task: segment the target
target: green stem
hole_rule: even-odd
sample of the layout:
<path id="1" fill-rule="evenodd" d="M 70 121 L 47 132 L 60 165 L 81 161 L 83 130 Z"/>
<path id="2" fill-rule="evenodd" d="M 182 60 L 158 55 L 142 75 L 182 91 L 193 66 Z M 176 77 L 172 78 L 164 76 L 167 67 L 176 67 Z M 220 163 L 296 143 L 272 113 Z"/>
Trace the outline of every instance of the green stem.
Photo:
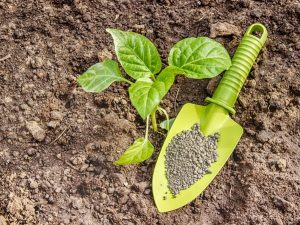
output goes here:
<path id="1" fill-rule="evenodd" d="M 169 132 L 170 126 L 169 128 L 170 123 L 169 116 L 167 112 L 164 108 L 160 107 L 158 107 L 158 110 L 164 113 L 165 116 L 167 121 L 167 129 Z"/>
<path id="2" fill-rule="evenodd" d="M 148 139 L 149 125 L 149 116 L 147 116 L 146 121 L 146 126 L 145 139 L 146 141 Z"/>
<path id="3" fill-rule="evenodd" d="M 156 108 L 151 114 L 151 118 L 153 130 L 156 132 L 158 131 L 157 123 L 156 118 Z"/>
<path id="4" fill-rule="evenodd" d="M 156 79 L 154 75 L 152 74 L 151 73 L 151 77 L 155 82 Z"/>
<path id="5" fill-rule="evenodd" d="M 125 78 L 122 78 L 122 80 L 131 85 L 134 83 Z"/>

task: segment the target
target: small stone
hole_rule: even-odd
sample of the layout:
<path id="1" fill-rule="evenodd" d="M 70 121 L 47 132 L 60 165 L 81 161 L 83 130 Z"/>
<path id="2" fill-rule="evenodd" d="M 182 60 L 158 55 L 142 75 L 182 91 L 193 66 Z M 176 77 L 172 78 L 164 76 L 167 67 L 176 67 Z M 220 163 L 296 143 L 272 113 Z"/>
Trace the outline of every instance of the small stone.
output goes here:
<path id="1" fill-rule="evenodd" d="M 38 141 L 43 141 L 45 139 L 46 133 L 44 129 L 40 127 L 40 125 L 35 121 L 26 121 L 26 126 L 29 132 L 30 132 L 34 139 L 36 139 Z"/>
<path id="2" fill-rule="evenodd" d="M 83 164 L 81 168 L 80 169 L 81 172 L 86 171 L 89 166 L 88 164 Z"/>
<path id="3" fill-rule="evenodd" d="M 64 115 L 64 114 L 58 111 L 52 111 L 51 113 L 51 117 L 52 119 L 61 121 L 63 119 Z"/>
<path id="4" fill-rule="evenodd" d="M 106 199 L 107 198 L 107 194 L 105 193 L 101 193 L 100 197 L 102 198 L 100 199 Z"/>
<path id="5" fill-rule="evenodd" d="M 27 151 L 27 155 L 30 156 L 32 156 L 36 154 L 36 149 L 32 148 L 29 148 Z"/>
<path id="6" fill-rule="evenodd" d="M 279 169 L 277 170 L 284 171 L 285 171 L 287 163 L 286 160 L 281 158 L 282 159 L 279 159 L 276 163 L 276 167 Z"/>
<path id="7" fill-rule="evenodd" d="M 143 192 L 147 195 L 149 195 L 151 192 L 151 190 L 149 189 L 147 189 Z"/>
<path id="8" fill-rule="evenodd" d="M 22 179 L 24 179 L 26 177 L 26 173 L 25 172 L 21 172 L 20 176 L 18 176 Z"/>
<path id="9" fill-rule="evenodd" d="M 71 158 L 71 163 L 74 165 L 79 165 L 83 164 L 86 159 L 86 157 L 82 155 L 77 155 Z"/>
<path id="10" fill-rule="evenodd" d="M 83 203 L 81 198 L 73 197 L 71 197 L 71 204 L 74 209 L 81 209 L 83 207 Z"/>
<path id="11" fill-rule="evenodd" d="M 255 79 L 250 79 L 252 80 L 248 80 L 247 85 L 252 88 L 255 88 L 256 84 L 256 83 Z"/>
<path id="12" fill-rule="evenodd" d="M 35 180 L 31 179 L 29 181 L 29 187 L 32 189 L 37 189 L 38 188 L 38 184 Z"/>
<path id="13" fill-rule="evenodd" d="M 238 98 L 238 101 L 243 108 L 247 108 L 247 104 L 248 106 L 246 98 L 244 98 L 241 94 Z"/>
<path id="14" fill-rule="evenodd" d="M 5 97 L 4 100 L 5 103 L 10 103 L 14 100 L 10 97 Z"/>
<path id="15" fill-rule="evenodd" d="M 273 136 L 273 134 L 272 133 L 265 130 L 260 131 L 257 135 L 257 139 L 261 142 L 263 143 L 269 141 Z"/>
<path id="16" fill-rule="evenodd" d="M 17 151 L 13 151 L 12 154 L 14 157 L 18 157 L 19 156 L 19 152 Z"/>
<path id="17" fill-rule="evenodd" d="M 148 186 L 149 188 L 149 182 L 145 181 L 146 182 L 140 182 L 136 184 L 135 185 L 142 194 L 146 189 Z"/>
<path id="18" fill-rule="evenodd" d="M 59 153 L 55 156 L 59 159 L 62 159 L 62 155 Z"/>
<path id="19" fill-rule="evenodd" d="M 250 13 L 250 14 L 252 17 L 259 18 L 262 16 L 262 12 L 258 10 L 255 10 Z"/>
<path id="20" fill-rule="evenodd" d="M 51 121 L 47 123 L 47 126 L 50 128 L 54 128 L 58 127 L 60 123 L 58 122 L 60 121 Z"/>
<path id="21" fill-rule="evenodd" d="M 37 69 L 37 68 L 41 68 L 42 67 L 44 63 L 42 58 L 41 57 L 37 57 L 31 61 L 31 64 L 32 68 Z"/>
<path id="22" fill-rule="evenodd" d="M 118 202 L 121 204 L 123 204 L 127 203 L 128 199 L 129 199 L 128 195 L 124 195 L 126 196 L 121 197 Z"/>
<path id="23" fill-rule="evenodd" d="M 108 193 L 110 194 L 114 193 L 115 189 L 111 187 L 109 188 L 108 189 Z"/>
<path id="24" fill-rule="evenodd" d="M 233 35 L 237 36 L 241 33 L 240 29 L 236 26 L 228 23 L 227 22 L 221 23 L 223 22 L 218 22 L 216 23 L 211 25 L 210 32 L 210 37 L 214 38 L 220 36 L 228 36 Z"/>
<path id="25" fill-rule="evenodd" d="M 120 173 L 114 173 L 111 175 L 113 179 L 114 179 L 118 182 L 124 185 L 126 183 L 127 183 L 126 177 L 122 174 Z"/>

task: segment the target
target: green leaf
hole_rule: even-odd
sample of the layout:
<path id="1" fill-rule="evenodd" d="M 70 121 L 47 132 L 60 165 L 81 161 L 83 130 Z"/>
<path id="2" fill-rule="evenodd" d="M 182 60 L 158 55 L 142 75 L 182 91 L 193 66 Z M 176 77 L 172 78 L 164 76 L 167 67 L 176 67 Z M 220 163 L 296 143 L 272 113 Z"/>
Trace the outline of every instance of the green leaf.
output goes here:
<path id="1" fill-rule="evenodd" d="M 120 71 L 118 65 L 115 61 L 111 60 L 106 60 L 101 63 L 98 63 L 92 66 L 84 73 L 80 76 L 78 77 L 77 81 L 79 84 L 85 91 L 90 92 L 96 92 L 98 93 L 104 90 L 110 86 L 114 81 L 120 81 L 125 80 Z"/>
<path id="2" fill-rule="evenodd" d="M 169 119 L 169 121 L 167 120 L 165 120 L 160 123 L 160 127 L 163 129 L 167 130 L 168 132 L 170 130 L 176 118 L 173 118 Z M 169 122 L 169 127 L 168 125 Z"/>
<path id="3" fill-rule="evenodd" d="M 228 69 L 231 65 L 231 60 L 229 55 L 226 49 L 219 43 L 209 38 L 205 37 L 200 37 L 196 38 L 187 38 L 180 41 L 171 49 L 169 56 L 168 61 L 170 65 L 178 67 L 184 70 L 186 76 L 190 78 L 194 78 L 198 79 L 209 78 L 216 76 L 223 71 Z"/>
<path id="4" fill-rule="evenodd" d="M 154 151 L 154 147 L 153 146 L 149 140 L 144 138 L 138 138 L 120 157 L 117 161 L 114 162 L 114 164 L 119 165 L 125 165 L 143 162 L 144 161 L 151 157 Z"/>
<path id="5" fill-rule="evenodd" d="M 135 83 L 130 86 L 129 91 L 129 96 L 131 101 L 133 105 L 137 110 L 141 117 L 144 119 L 152 112 L 159 103 L 161 99 L 161 97 L 165 91 L 165 87 L 163 82 L 158 81 L 154 82 L 151 79 L 147 78 L 139 78 Z"/>
<path id="6" fill-rule="evenodd" d="M 151 114 L 156 107 L 167 93 L 170 88 L 174 82 L 175 76 L 178 71 L 178 68 L 172 67 L 167 67 L 161 71 L 157 78 L 154 82 L 149 78 L 142 78 L 138 79 L 135 83 L 131 85 L 129 89 L 129 93 L 130 99 L 133 105 L 144 120 L 149 114 Z"/>
<path id="7" fill-rule="evenodd" d="M 115 29 L 106 29 L 112 36 L 114 40 L 115 49 L 117 57 L 127 74 L 134 78 L 134 79 L 150 77 L 157 73 L 161 70 L 162 63 L 158 52 L 155 46 L 149 39 L 142 35 L 132 32 L 126 32 Z"/>

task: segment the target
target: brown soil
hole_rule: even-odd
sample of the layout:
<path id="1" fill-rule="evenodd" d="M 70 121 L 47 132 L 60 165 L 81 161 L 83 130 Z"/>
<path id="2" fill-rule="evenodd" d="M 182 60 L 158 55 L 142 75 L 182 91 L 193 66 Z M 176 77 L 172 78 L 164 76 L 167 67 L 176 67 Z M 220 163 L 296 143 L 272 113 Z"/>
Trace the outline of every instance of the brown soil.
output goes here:
<path id="1" fill-rule="evenodd" d="M 89 1 L 79 0 L 0 0 L 0 122 L 0 224 L 128 224 L 191 225 L 234 224 L 300 224 L 300 194 L 299 107 L 300 103 L 299 52 L 300 48 L 299 31 L 300 3 L 296 0 L 198 0 L 114 0 Z M 155 208 L 151 191 L 151 175 L 157 154 L 146 162 L 136 166 L 117 167 L 111 164 L 134 139 L 142 135 L 145 125 L 128 102 L 127 85 L 115 84 L 102 94 L 87 94 L 76 86 L 75 78 L 105 54 L 113 53 L 112 39 L 104 29 L 110 27 L 142 33 L 154 41 L 165 60 L 167 53 L 175 42 L 185 37 L 205 35 L 209 37 L 211 27 L 217 22 L 233 24 L 241 32 L 255 20 L 265 24 L 269 31 L 269 42 L 258 63 L 253 69 L 236 105 L 237 112 L 234 119 L 242 125 L 246 131 L 230 160 L 204 194 L 187 206 L 173 212 L 161 214 Z M 189 80 L 179 76 L 163 104 L 174 117 L 182 105 L 188 101 L 203 105 L 208 81 Z M 216 37 L 233 54 L 241 35 L 234 35 Z M 163 135 L 151 133 L 151 139 L 158 150 L 163 142 Z"/>

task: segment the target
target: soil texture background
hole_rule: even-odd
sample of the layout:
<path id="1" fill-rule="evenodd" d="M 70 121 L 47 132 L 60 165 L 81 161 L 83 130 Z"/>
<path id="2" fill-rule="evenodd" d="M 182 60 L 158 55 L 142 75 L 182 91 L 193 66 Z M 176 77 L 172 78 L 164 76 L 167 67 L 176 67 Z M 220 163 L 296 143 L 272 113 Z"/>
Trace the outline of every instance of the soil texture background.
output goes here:
<path id="1" fill-rule="evenodd" d="M 300 42 L 299 33 L 300 3 L 296 0 L 128 0 L 0 0 L 0 219 L 0 224 L 83 225 L 113 224 L 136 225 L 147 224 L 168 225 L 263 224 L 267 225 L 300 224 L 300 141 L 299 133 L 300 91 L 299 58 Z M 86 93 L 76 85 L 76 78 L 90 66 L 105 57 L 115 57 L 112 39 L 105 28 L 117 28 L 142 33 L 153 41 L 162 55 L 164 64 L 170 48 L 178 41 L 186 37 L 209 36 L 224 44 L 232 56 L 244 31 L 252 22 L 260 22 L 266 25 L 269 32 L 268 42 L 251 72 L 236 105 L 237 114 L 232 117 L 245 128 L 245 133 L 227 164 L 205 192 L 190 204 L 176 211 L 160 214 L 155 207 L 151 190 L 151 177 L 157 156 L 164 139 L 164 135 L 151 133 L 150 137 L 157 150 L 151 159 L 139 165 L 119 167 L 111 163 L 137 138 L 143 136 L 145 124 L 130 104 L 127 92 L 128 84 L 114 84 L 104 92 L 99 94 Z M 162 103 L 174 118 L 184 103 L 204 104 L 204 98 L 212 93 L 218 80 L 191 80 L 178 76 L 174 85 Z"/>

